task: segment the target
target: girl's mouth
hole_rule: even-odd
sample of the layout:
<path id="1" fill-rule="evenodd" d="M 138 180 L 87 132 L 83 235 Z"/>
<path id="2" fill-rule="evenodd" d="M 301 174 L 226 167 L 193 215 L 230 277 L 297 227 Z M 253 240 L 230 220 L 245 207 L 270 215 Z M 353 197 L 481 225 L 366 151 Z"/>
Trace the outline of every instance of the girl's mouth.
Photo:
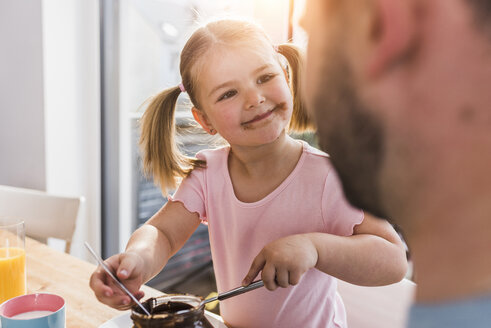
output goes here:
<path id="1" fill-rule="evenodd" d="M 257 115 L 252 119 L 248 121 L 241 123 L 242 126 L 257 122 L 262 120 L 268 117 L 277 109 L 283 107 L 283 104 L 279 104 L 272 109 L 268 111 L 263 114 L 259 115 Z"/>

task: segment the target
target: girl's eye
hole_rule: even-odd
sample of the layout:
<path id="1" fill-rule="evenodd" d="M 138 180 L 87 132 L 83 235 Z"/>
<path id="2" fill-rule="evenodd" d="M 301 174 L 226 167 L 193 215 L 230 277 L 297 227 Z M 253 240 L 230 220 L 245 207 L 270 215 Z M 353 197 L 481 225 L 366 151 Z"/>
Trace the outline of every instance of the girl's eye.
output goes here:
<path id="1" fill-rule="evenodd" d="M 260 76 L 258 80 L 257 81 L 258 84 L 262 84 L 267 82 L 274 78 L 278 74 L 270 73 L 272 74 L 267 74 Z"/>
<path id="2" fill-rule="evenodd" d="M 221 95 L 218 99 L 218 101 L 224 100 L 232 97 L 237 94 L 237 91 L 235 90 L 230 90 Z"/>

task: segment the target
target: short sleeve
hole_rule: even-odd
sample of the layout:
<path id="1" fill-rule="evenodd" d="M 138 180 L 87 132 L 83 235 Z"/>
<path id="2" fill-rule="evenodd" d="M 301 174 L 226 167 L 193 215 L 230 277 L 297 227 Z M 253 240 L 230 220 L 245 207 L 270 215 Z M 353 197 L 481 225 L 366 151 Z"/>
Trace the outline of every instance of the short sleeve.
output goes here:
<path id="1" fill-rule="evenodd" d="M 169 200 L 174 201 L 178 201 L 182 203 L 188 211 L 198 213 L 201 220 L 206 221 L 205 190 L 205 169 L 195 169 L 182 181 L 175 193 L 171 196 L 169 196 Z"/>
<path id="2" fill-rule="evenodd" d="M 344 236 L 349 236 L 353 234 L 354 227 L 363 221 L 364 217 L 363 211 L 350 205 L 346 199 L 340 182 L 337 174 L 333 168 L 329 172 L 326 178 L 322 199 L 322 214 L 328 233 Z"/>

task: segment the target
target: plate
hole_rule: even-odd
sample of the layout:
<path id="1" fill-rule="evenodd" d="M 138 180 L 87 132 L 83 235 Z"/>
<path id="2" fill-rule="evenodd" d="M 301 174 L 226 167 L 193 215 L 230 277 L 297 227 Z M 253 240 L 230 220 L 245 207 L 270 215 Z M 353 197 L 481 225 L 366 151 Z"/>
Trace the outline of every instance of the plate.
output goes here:
<path id="1" fill-rule="evenodd" d="M 122 314 L 107 321 L 98 327 L 101 328 L 132 328 L 132 321 L 130 317 L 132 311 L 127 311 Z M 206 317 L 212 325 L 216 328 L 227 328 L 222 319 L 217 315 L 213 313 L 206 311 L 205 314 Z"/>

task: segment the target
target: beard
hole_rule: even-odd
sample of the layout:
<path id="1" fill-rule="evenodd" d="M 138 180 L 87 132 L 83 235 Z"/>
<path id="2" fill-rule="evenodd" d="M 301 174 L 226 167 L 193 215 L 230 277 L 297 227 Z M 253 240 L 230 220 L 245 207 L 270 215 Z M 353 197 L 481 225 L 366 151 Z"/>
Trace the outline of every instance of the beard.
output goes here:
<path id="1" fill-rule="evenodd" d="M 317 123 L 317 132 L 320 147 L 330 155 L 330 159 L 339 175 L 347 200 L 354 206 L 367 211 L 378 217 L 387 217 L 380 197 L 379 178 L 385 150 L 384 139 L 384 132 L 381 122 L 361 100 L 355 86 L 353 75 L 345 59 L 340 55 L 324 61 L 322 74 L 312 100 L 315 119 Z"/>

